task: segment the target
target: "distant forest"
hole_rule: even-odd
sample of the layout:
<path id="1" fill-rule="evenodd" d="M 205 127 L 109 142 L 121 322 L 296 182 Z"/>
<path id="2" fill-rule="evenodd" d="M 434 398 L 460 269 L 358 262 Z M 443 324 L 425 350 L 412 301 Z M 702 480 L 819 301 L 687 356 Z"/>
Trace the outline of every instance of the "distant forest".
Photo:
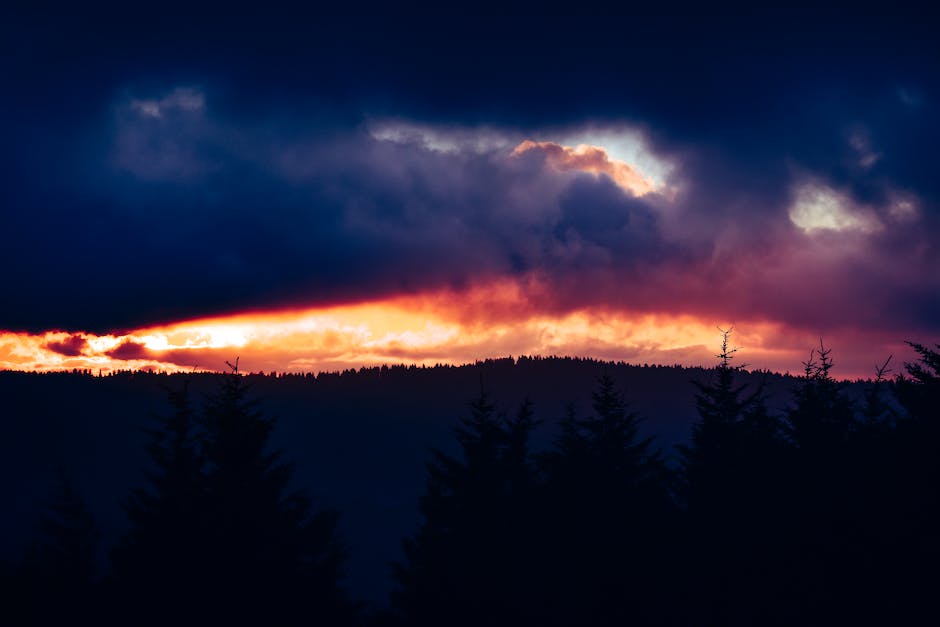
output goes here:
<path id="1" fill-rule="evenodd" d="M 316 375 L 242 374 L 234 362 L 230 373 L 0 373 L 0 625 L 388 625 L 392 626 L 609 625 L 940 625 L 940 352 L 912 343 L 920 360 L 891 369 L 888 361 L 868 381 L 840 382 L 833 378 L 834 355 L 822 344 L 810 354 L 798 377 L 746 370 L 738 365 L 726 332 L 713 368 L 642 366 L 566 358 L 499 359 L 458 367 L 382 367 Z"/>

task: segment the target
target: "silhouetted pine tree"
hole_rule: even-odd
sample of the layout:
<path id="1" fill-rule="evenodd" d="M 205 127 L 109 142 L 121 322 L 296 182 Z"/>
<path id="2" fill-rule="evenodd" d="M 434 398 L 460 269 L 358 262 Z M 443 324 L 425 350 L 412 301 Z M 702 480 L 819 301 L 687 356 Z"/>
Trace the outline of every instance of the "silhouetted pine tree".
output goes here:
<path id="1" fill-rule="evenodd" d="M 206 524 L 210 534 L 205 547 L 210 573 L 203 590 L 211 604 L 209 617 L 220 624 L 346 624 L 352 619 L 351 607 L 340 587 L 344 552 L 335 535 L 337 513 L 330 511 L 313 512 L 310 497 L 303 491 L 289 489 L 294 467 L 283 459 L 280 451 L 268 452 L 268 441 L 276 422 L 259 412 L 256 401 L 248 399 L 246 386 L 236 367 L 223 381 L 220 389 L 206 404 L 203 421 L 204 437 Z"/>
<path id="2" fill-rule="evenodd" d="M 691 511 L 727 512 L 738 504 L 741 498 L 739 490 L 730 488 L 737 486 L 757 469 L 749 467 L 782 446 L 780 421 L 769 414 L 764 398 L 762 385 L 748 392 L 747 384 L 735 384 L 735 373 L 743 369 L 743 365 L 735 366 L 731 364 L 737 349 L 730 348 L 729 341 L 732 330 L 722 330 L 721 352 L 716 356 L 719 361 L 712 380 L 708 382 L 693 381 L 697 391 L 695 399 L 699 420 L 693 424 L 690 446 L 679 446 L 683 471 L 685 501 Z"/>
<path id="3" fill-rule="evenodd" d="M 554 450 L 542 458 L 548 480 L 543 524 L 549 530 L 546 548 L 553 560 L 544 579 L 549 591 L 544 601 L 550 624 L 612 625 L 617 624 L 656 624 L 666 620 L 668 611 L 664 596 L 671 567 L 670 546 L 675 514 L 668 492 L 669 477 L 661 455 L 652 445 L 652 439 L 638 436 L 639 416 L 628 409 L 624 395 L 605 371 L 592 395 L 593 415 L 580 419 L 570 405 Z"/>
<path id="4" fill-rule="evenodd" d="M 926 624 L 940 622 L 940 613 L 935 602 L 936 591 L 940 585 L 940 573 L 935 566 L 940 560 L 940 351 L 940 344 L 930 347 L 918 343 L 908 342 L 919 356 L 919 361 L 905 364 L 906 375 L 899 376 L 895 383 L 895 393 L 905 415 L 897 419 L 897 448 L 895 454 L 899 471 L 896 477 L 890 480 L 890 493 L 896 497 L 886 513 L 894 515 L 883 530 L 885 536 L 894 540 L 891 555 L 895 558 L 883 566 L 894 575 L 895 615 L 911 624 Z"/>
<path id="5" fill-rule="evenodd" d="M 130 533 L 114 554 L 116 595 L 133 617 L 115 616 L 115 622 L 250 625 L 350 624 L 353 610 L 339 585 L 344 553 L 335 535 L 336 513 L 325 511 L 313 513 L 310 499 L 304 491 L 290 489 L 293 467 L 282 459 L 281 453 L 266 450 L 275 421 L 259 412 L 256 401 L 249 400 L 243 377 L 235 369 L 224 378 L 218 391 L 207 399 L 202 416 L 194 417 L 185 388 L 169 394 L 175 413 L 150 432 L 148 450 L 154 466 L 147 476 L 150 486 L 133 491 L 124 505 L 133 526 Z"/>
<path id="6" fill-rule="evenodd" d="M 59 468 L 55 496 L 39 523 L 39 536 L 27 552 L 19 573 L 21 598 L 17 602 L 21 616 L 17 623 L 27 625 L 55 625 L 67 622 L 85 622 L 95 620 L 97 595 L 95 572 L 96 554 L 100 536 L 94 517 L 63 470 Z"/>
<path id="7" fill-rule="evenodd" d="M 699 420 L 694 424 L 690 446 L 679 446 L 683 473 L 682 492 L 687 507 L 686 556 L 690 567 L 684 584 L 689 598 L 687 623 L 712 625 L 787 624 L 779 598 L 781 581 L 775 569 L 781 550 L 784 511 L 781 505 L 784 489 L 783 463 L 787 454 L 779 421 L 768 412 L 760 385 L 753 390 L 735 382 L 735 373 L 744 367 L 731 364 L 737 350 L 729 345 L 730 330 L 723 330 L 718 366 L 710 382 L 694 382 L 697 389 L 696 402 Z"/>
<path id="8" fill-rule="evenodd" d="M 832 459 L 831 453 L 843 447 L 851 436 L 856 427 L 854 403 L 842 392 L 843 385 L 836 381 L 830 373 L 833 366 L 831 349 L 827 349 L 821 341 L 818 352 L 811 351 L 809 360 L 804 363 L 804 374 L 800 385 L 794 393 L 794 404 L 787 413 L 790 435 L 795 445 L 806 455 Z"/>
<path id="9" fill-rule="evenodd" d="M 149 486 L 134 489 L 122 505 L 131 524 L 130 530 L 112 553 L 115 592 L 123 607 L 148 607 L 148 612 L 141 622 L 160 624 L 177 619 L 183 608 L 198 606 L 204 581 L 211 573 L 206 563 L 198 557 L 213 531 L 208 526 L 206 506 L 205 464 L 199 444 L 196 421 L 189 396 L 188 380 L 178 389 L 166 391 L 174 411 L 170 416 L 157 418 L 157 426 L 146 430 L 150 440 L 146 448 L 153 466 L 144 472 Z"/>
<path id="10" fill-rule="evenodd" d="M 892 387 L 888 376 L 890 373 L 889 364 L 893 356 L 889 356 L 883 364 L 875 369 L 876 375 L 875 379 L 868 382 L 865 389 L 864 402 L 860 411 L 862 421 L 859 426 L 867 431 L 870 438 L 889 432 L 898 416 L 897 410 L 888 399 L 891 395 Z"/>
<path id="11" fill-rule="evenodd" d="M 496 417 L 495 407 L 481 388 L 481 395 L 469 404 L 469 416 L 461 420 L 456 430 L 462 459 L 437 450 L 433 450 L 433 459 L 428 465 L 427 493 L 419 500 L 423 522 L 417 533 L 403 542 L 405 562 L 394 566 L 398 588 L 393 594 L 393 603 L 408 625 L 497 625 L 526 624 L 529 612 L 540 610 L 527 593 L 534 570 L 532 533 L 537 514 L 533 503 L 536 481 L 528 450 L 529 435 L 535 426 L 530 403 L 525 400 L 513 420 Z"/>
<path id="12" fill-rule="evenodd" d="M 739 446 L 741 426 L 746 417 L 752 416 L 755 428 L 766 416 L 759 390 L 748 395 L 744 394 L 747 385 L 735 385 L 734 373 L 744 367 L 731 364 L 737 349 L 729 347 L 729 340 L 732 330 L 722 330 L 721 352 L 716 357 L 720 360 L 712 382 L 693 381 L 698 391 L 695 399 L 699 419 L 693 426 L 690 446 L 679 446 L 686 484 L 685 495 L 690 508 L 697 509 L 700 500 L 710 508 L 721 509 L 722 505 L 714 500 L 727 494 L 726 485 L 741 471 L 738 467 L 740 453 Z"/>
<path id="13" fill-rule="evenodd" d="M 799 498 L 793 499 L 794 531 L 798 539 L 793 555 L 802 571 L 799 584 L 794 586 L 795 597 L 801 598 L 802 622 L 825 624 L 836 622 L 894 622 L 890 590 L 896 589 L 887 573 L 897 547 L 888 530 L 893 526 L 888 511 L 904 506 L 897 499 L 899 471 L 896 437 L 889 423 L 876 424 L 863 414 L 878 411 L 873 397 L 860 411 L 843 390 L 844 385 L 833 378 L 830 351 L 821 342 L 818 352 L 806 362 L 803 379 L 794 394 L 794 402 L 787 414 L 790 436 L 796 448 L 792 473 Z"/>
<path id="14" fill-rule="evenodd" d="M 834 560 L 839 566 L 829 569 L 838 575 L 835 593 L 829 593 L 835 604 L 850 602 L 850 612 L 829 608 L 829 614 L 843 617 L 856 624 L 915 624 L 937 610 L 925 606 L 924 601 L 940 581 L 936 577 L 925 587 L 925 575 L 940 555 L 931 553 L 929 536 L 940 540 L 934 529 L 938 521 L 921 525 L 925 521 L 924 514 L 930 507 L 923 498 L 929 494 L 931 481 L 924 478 L 930 473 L 922 462 L 935 456 L 938 451 L 916 450 L 922 446 L 923 434 L 916 435 L 915 422 L 906 417 L 893 394 L 905 384 L 900 380 L 893 382 L 887 379 L 889 359 L 875 369 L 875 378 L 865 384 L 864 396 L 847 448 L 843 486 L 836 502 L 844 503 L 847 511 L 836 520 L 848 521 L 839 525 L 839 551 Z M 927 531 L 927 539 L 920 532 Z"/>
<path id="15" fill-rule="evenodd" d="M 909 376 L 900 378 L 898 382 L 898 397 L 909 417 L 922 424 L 926 428 L 940 430 L 940 353 L 921 344 L 910 342 L 908 344 L 919 354 L 919 363 L 909 363 L 904 366 Z M 940 350 L 940 343 L 934 347 Z"/>

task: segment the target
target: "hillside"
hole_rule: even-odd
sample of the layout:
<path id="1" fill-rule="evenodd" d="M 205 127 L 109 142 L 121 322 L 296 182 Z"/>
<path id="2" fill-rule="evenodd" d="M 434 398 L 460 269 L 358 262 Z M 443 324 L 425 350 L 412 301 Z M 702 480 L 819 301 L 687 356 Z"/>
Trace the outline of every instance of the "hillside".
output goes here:
<path id="1" fill-rule="evenodd" d="M 418 523 L 417 502 L 424 489 L 429 448 L 456 451 L 453 428 L 483 384 L 501 412 L 513 413 L 526 396 L 534 402 L 535 418 L 543 422 L 534 435 L 535 449 L 549 445 L 568 403 L 573 403 L 580 415 L 590 413 L 591 392 L 599 375 L 606 370 L 625 391 L 632 408 L 642 416 L 644 429 L 668 457 L 674 454 L 676 444 L 687 441 L 695 414 L 693 381 L 707 381 L 714 371 L 698 368 L 643 366 L 580 359 L 524 357 L 490 360 L 470 365 L 427 368 L 396 366 L 314 375 L 248 374 L 251 390 L 265 413 L 279 417 L 273 441 L 296 465 L 298 483 L 312 489 L 318 507 L 336 508 L 341 512 L 340 529 L 350 551 L 347 582 L 353 595 L 383 604 L 389 588 L 388 563 L 400 557 L 400 542 Z M 127 525 L 118 503 L 132 487 L 143 484 L 145 428 L 152 425 L 152 415 L 170 412 L 164 389 L 177 387 L 188 378 L 199 400 L 218 386 L 221 374 L 168 375 L 139 372 L 100 377 L 87 373 L 35 374 L 0 371 L 0 398 L 4 398 L 0 428 L 0 493 L 6 514 L 2 520 L 2 559 L 16 561 L 51 490 L 57 467 L 63 467 L 87 500 L 102 529 L 105 548 L 111 545 Z M 771 409 L 783 409 L 795 380 L 784 375 L 740 372 L 738 381 L 751 387 L 764 380 Z"/>

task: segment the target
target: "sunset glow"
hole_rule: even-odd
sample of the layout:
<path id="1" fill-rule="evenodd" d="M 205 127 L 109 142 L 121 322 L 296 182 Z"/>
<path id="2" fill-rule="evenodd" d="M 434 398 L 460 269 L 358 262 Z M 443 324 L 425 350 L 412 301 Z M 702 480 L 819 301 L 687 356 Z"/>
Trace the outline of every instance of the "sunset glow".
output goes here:
<path id="1" fill-rule="evenodd" d="M 249 371 L 316 372 L 397 363 L 425 365 L 466 363 L 491 357 L 530 355 L 578 356 L 635 363 L 698 365 L 713 363 L 719 326 L 729 326 L 729 322 L 665 313 L 644 313 L 587 308 L 556 315 L 529 311 L 522 290 L 504 283 L 459 294 L 447 291 L 352 305 L 284 311 L 258 312 L 186 321 L 139 329 L 121 335 L 61 332 L 0 334 L 0 368 L 35 371 L 91 369 L 94 373 L 133 369 L 152 369 L 160 371 L 224 370 L 226 361 L 240 355 L 242 366 Z M 762 321 L 738 321 L 734 336 L 741 360 L 750 368 L 797 372 L 818 339 L 807 333 L 789 330 L 777 323 Z M 855 348 L 851 332 L 832 339 L 840 350 L 838 375 L 846 379 L 871 375 L 871 361 L 884 353 L 906 354 L 900 342 L 888 342 L 876 347 Z"/>

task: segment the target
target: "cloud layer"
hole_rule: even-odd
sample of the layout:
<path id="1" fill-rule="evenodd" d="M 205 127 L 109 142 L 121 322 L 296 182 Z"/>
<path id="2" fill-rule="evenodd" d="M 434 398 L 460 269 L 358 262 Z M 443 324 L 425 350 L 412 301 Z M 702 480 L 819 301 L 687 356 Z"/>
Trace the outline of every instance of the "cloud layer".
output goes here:
<path id="1" fill-rule="evenodd" d="M 13 86 L 0 127 L 10 139 L 2 163 L 5 236 L 0 263 L 9 270 L 0 299 L 0 330 L 43 332 L 52 329 L 108 335 L 183 320 L 241 312 L 379 302 L 405 295 L 453 294 L 455 315 L 464 323 L 565 316 L 580 311 L 613 311 L 625 316 L 666 315 L 718 321 L 752 320 L 818 334 L 867 332 L 921 340 L 940 336 L 940 190 L 931 162 L 940 131 L 930 29 L 913 19 L 857 20 L 848 28 L 828 28 L 824 14 L 795 42 L 734 21 L 701 31 L 654 14 L 629 37 L 613 37 L 617 20 L 560 45 L 515 22 L 467 21 L 446 36 L 417 22 L 404 31 L 415 36 L 392 50 L 380 24 L 325 21 L 306 31 L 261 17 L 250 30 L 264 46 L 238 44 L 250 25 L 233 22 L 197 38 L 162 20 L 95 42 L 96 29 L 24 15 L 5 45 L 20 53 L 3 60 Z M 520 296 L 511 307 L 476 303 L 469 294 L 493 284 L 512 284 Z M 48 349 L 66 357 L 81 354 L 82 344 L 71 337 L 49 340 Z M 872 50 L 868 37 L 877 30 L 886 47 Z M 479 46 L 479 32 L 502 46 Z M 130 356 L 135 347 L 113 346 Z"/>
<path id="2" fill-rule="evenodd" d="M 418 297 L 402 297 L 357 305 L 307 310 L 236 315 L 135 330 L 123 335 L 53 332 L 34 334 L 0 332 L 0 368 L 39 371 L 70 369 L 89 370 L 96 374 L 131 369 L 153 369 L 162 371 L 225 370 L 225 363 L 240 355 L 242 366 L 251 371 L 317 372 L 393 363 L 428 365 L 467 363 L 490 357 L 530 355 L 565 355 L 641 363 L 697 365 L 713 362 L 718 331 L 713 325 L 694 316 L 659 314 L 636 315 L 610 310 L 587 309 L 555 315 L 540 313 L 519 314 L 526 309 L 521 291 L 503 282 L 459 295 L 446 291 Z M 798 372 L 816 338 L 774 322 L 744 321 L 734 329 L 733 339 L 747 368 Z M 827 339 L 827 345 L 837 352 L 835 376 L 848 378 L 872 376 L 875 356 L 894 355 L 896 363 L 913 357 L 913 351 L 886 333 L 840 332 Z M 461 315 L 455 303 L 465 308 L 490 310 L 490 319 L 484 322 Z M 503 315 L 511 307 L 516 315 Z"/>

